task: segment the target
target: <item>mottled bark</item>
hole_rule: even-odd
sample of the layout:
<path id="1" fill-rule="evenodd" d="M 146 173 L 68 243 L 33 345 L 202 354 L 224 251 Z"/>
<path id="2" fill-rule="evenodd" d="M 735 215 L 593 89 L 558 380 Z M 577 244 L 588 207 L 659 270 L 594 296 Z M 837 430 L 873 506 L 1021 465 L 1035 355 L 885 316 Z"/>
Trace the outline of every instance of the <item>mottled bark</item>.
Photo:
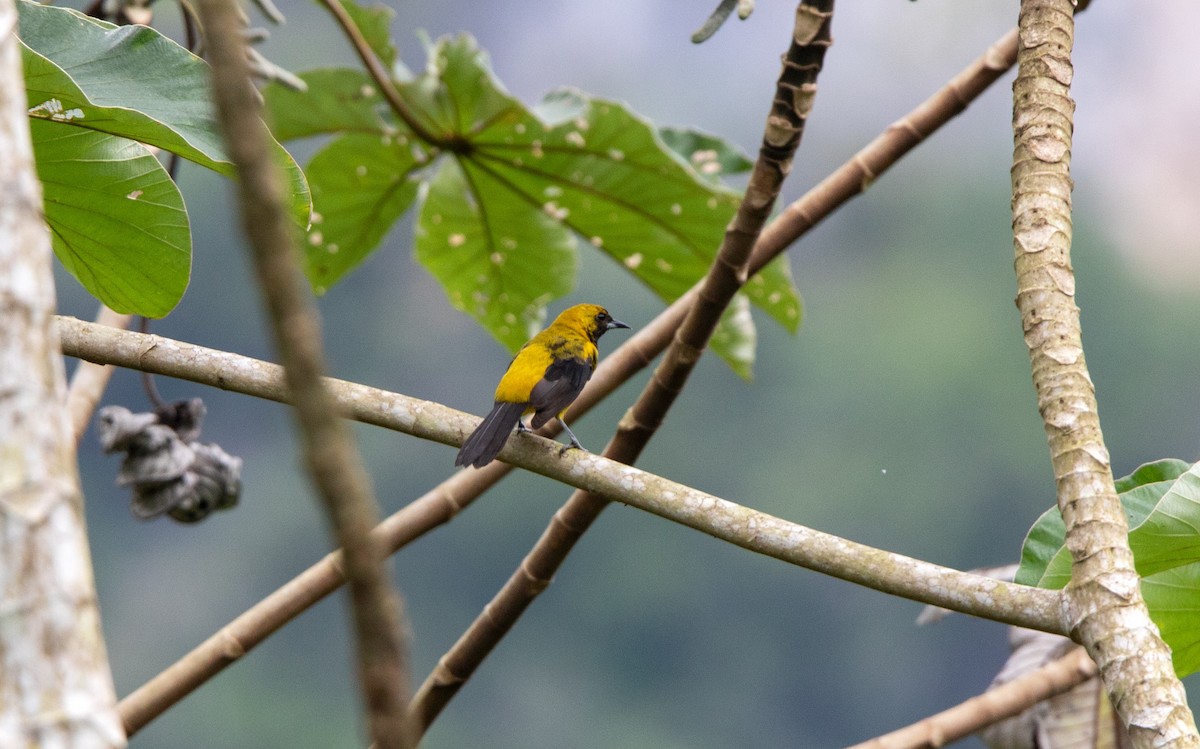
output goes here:
<path id="1" fill-rule="evenodd" d="M 0 0 L 0 745 L 8 749 L 46 746 L 104 748 L 126 745 L 115 710 L 116 698 L 102 636 L 86 533 L 72 429 L 65 409 L 65 374 L 53 323 L 55 301 L 49 235 L 41 216 L 41 190 L 35 174 L 16 31 L 17 12 L 12 0 Z"/>
<path id="2" fill-rule="evenodd" d="M 1074 105 L 1070 95 L 1074 25 L 1072 0 L 1024 0 L 1019 23 L 1018 76 L 1014 84 L 1013 222 L 1018 305 L 1058 489 L 1058 503 L 1066 524 L 1066 544 L 1073 558 L 1072 579 L 1066 591 L 1068 626 L 1099 666 L 1101 677 L 1137 747 L 1198 747 L 1200 743 L 1182 685 L 1173 673 L 1170 652 L 1147 613 L 1130 549 L 1126 520 L 1114 486 L 1109 456 L 1102 436 L 1093 384 L 1085 362 L 1070 253 L 1072 233 L 1070 166 Z"/>

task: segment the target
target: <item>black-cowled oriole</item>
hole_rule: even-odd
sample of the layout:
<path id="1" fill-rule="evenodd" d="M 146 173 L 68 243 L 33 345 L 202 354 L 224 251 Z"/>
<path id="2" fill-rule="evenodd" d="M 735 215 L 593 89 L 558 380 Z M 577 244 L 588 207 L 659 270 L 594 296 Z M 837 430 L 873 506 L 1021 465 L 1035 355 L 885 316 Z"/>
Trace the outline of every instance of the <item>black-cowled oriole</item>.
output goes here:
<path id="1" fill-rule="evenodd" d="M 494 407 L 463 444 L 454 465 L 481 467 L 491 462 L 502 449 L 514 426 L 520 431 L 526 430 L 521 416 L 532 412 L 531 429 L 538 429 L 555 417 L 570 437 L 570 448 L 582 447 L 561 416 L 581 392 L 595 369 L 598 358 L 597 340 L 609 329 L 630 327 L 612 318 L 606 309 L 598 305 L 581 304 L 569 308 L 560 314 L 551 325 L 536 335 L 519 350 L 497 386 Z"/>

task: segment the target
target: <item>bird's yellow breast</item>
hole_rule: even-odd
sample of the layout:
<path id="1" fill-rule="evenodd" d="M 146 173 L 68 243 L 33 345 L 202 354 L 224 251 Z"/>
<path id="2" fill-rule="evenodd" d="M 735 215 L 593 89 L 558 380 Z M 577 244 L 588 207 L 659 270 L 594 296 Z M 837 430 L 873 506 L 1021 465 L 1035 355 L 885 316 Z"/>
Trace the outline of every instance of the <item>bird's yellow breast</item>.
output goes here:
<path id="1" fill-rule="evenodd" d="M 523 346 L 500 381 L 493 400 L 500 402 L 517 403 L 528 402 L 534 386 L 541 381 L 548 368 L 557 361 L 577 359 L 594 370 L 598 357 L 598 349 L 586 332 L 556 321 Z"/>

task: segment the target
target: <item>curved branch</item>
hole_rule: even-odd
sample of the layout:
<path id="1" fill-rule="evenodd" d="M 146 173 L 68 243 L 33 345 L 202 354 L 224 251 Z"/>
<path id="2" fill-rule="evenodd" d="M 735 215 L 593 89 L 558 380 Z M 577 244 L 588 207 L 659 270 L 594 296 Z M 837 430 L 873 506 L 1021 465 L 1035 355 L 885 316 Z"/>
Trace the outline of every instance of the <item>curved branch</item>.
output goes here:
<path id="1" fill-rule="evenodd" d="M 989 690 L 960 704 L 905 727 L 848 748 L 853 749 L 925 749 L 944 746 L 1022 712 L 1041 701 L 1068 691 L 1097 675 L 1096 666 L 1081 648 L 1075 648 L 1069 654 L 1018 678 Z"/>
<path id="2" fill-rule="evenodd" d="M 1065 592 L 1070 628 L 1096 661 L 1115 708 L 1130 731 L 1135 747 L 1200 746 L 1200 739 L 1182 686 L 1174 672 L 1169 648 L 1161 639 L 1143 601 L 1129 543 L 1127 522 L 1113 482 L 1109 455 L 1103 439 L 1092 380 L 1085 362 L 1070 254 L 1072 230 L 1070 161 L 1074 106 L 1070 93 L 1074 24 L 1072 0 L 1022 0 L 1020 16 L 1019 72 L 1013 88 L 1013 128 L 1012 207 L 1018 306 L 1058 490 L 1058 503 L 1066 525 L 1066 544 L 1073 558 L 1072 579 Z"/>

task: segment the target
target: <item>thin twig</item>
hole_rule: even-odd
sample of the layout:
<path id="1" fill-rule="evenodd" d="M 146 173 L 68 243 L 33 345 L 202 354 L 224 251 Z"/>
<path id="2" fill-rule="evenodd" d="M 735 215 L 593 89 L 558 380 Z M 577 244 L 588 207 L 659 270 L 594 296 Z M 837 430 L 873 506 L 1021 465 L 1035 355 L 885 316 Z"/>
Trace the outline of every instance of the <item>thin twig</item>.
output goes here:
<path id="1" fill-rule="evenodd" d="M 1072 227 L 1070 166 L 1074 105 L 1069 91 L 1073 76 L 1074 0 L 1022 0 L 1019 20 L 1020 40 L 1017 77 L 1013 87 L 1013 125 L 1012 208 L 1018 307 L 1057 486 L 1058 502 L 1066 527 L 1065 542 L 1073 561 L 1066 602 L 1071 629 L 1099 665 L 1101 678 L 1136 747 L 1198 747 L 1200 739 L 1184 690 L 1173 669 L 1171 652 L 1148 615 L 1129 543 L 1127 522 L 1114 483 L 1109 455 L 1101 430 L 1093 382 L 1085 361 L 1071 252 Z"/>
<path id="2" fill-rule="evenodd" d="M 76 444 L 80 441 L 111 378 L 114 368 L 110 365 L 99 365 L 89 362 L 81 362 L 72 375 L 66 395 L 66 408 L 71 422 L 72 430 Z M 116 312 L 102 304 L 97 315 L 97 324 L 123 329 L 129 325 L 133 316 Z"/>
<path id="3" fill-rule="evenodd" d="M 710 15 L 702 25 L 691 37 L 691 41 L 696 44 L 702 43 L 712 37 L 721 27 L 732 13 L 737 4 L 737 0 L 720 0 L 718 6 Z"/>
<path id="4" fill-rule="evenodd" d="M 167 409 L 168 405 L 159 392 L 153 373 L 142 371 L 141 376 L 143 391 L 154 410 L 161 411 Z M 149 334 L 150 330 L 150 318 L 144 316 L 140 318 L 139 327 L 140 332 L 144 334 Z"/>
<path id="5" fill-rule="evenodd" d="M 965 701 L 954 707 L 892 732 L 853 746 L 847 749 L 935 749 L 979 731 L 1002 720 L 1017 715 L 1041 701 L 1068 691 L 1098 674 L 1096 665 L 1081 648 L 1076 648 L 1068 654 L 1029 673 Z"/>
<path id="6" fill-rule="evenodd" d="M 643 392 L 619 423 L 617 431 L 603 453 L 605 457 L 632 465 L 657 430 L 686 383 L 728 305 L 749 278 L 749 261 L 755 244 L 776 201 L 800 142 L 816 91 L 816 81 L 831 41 L 832 0 L 803 0 L 799 4 L 789 46 L 784 58 L 755 166 L 739 208 L 683 322 Z M 411 708 L 417 728 L 423 733 L 537 596 L 545 590 L 574 545 L 607 505 L 610 497 L 577 490 L 555 514 L 547 528 L 513 574 L 439 662 L 415 693 Z"/>
<path id="7" fill-rule="evenodd" d="M 1016 63 L 1016 29 L 1006 34 L 941 89 L 885 131 L 814 188 L 789 206 L 764 230 L 750 259 L 750 273 L 755 274 L 790 244 L 850 199 L 863 192 L 872 181 L 960 112 Z M 479 471 L 458 472 L 383 522 L 388 546 L 392 552 L 453 517 L 512 471 L 512 465 L 497 461 Z M 603 359 L 588 386 L 566 416 L 570 422 L 580 417 L 664 351 L 698 293 L 694 288 L 627 339 L 617 350 Z M 228 654 L 220 632 L 121 701 L 120 710 L 128 732 L 133 733 L 242 654 Z M 229 624 L 225 629 L 245 633 L 253 621 L 258 640 L 241 635 L 247 650 L 291 620 L 304 607 L 315 603 L 341 584 L 340 573 L 332 576 L 329 588 L 311 592 L 296 578 Z M 199 380 L 203 367 L 156 369 L 161 373 L 236 390 L 236 383 L 219 376 Z M 139 351 L 121 363 L 132 368 L 167 365 L 147 359 L 143 364 Z M 86 355 L 107 361 L 106 342 L 89 347 Z M 76 329 L 75 343 L 84 343 L 87 333 Z M 251 393 L 260 397 L 282 400 L 282 394 Z M 469 423 L 458 436 L 459 441 L 474 427 Z M 75 322 L 65 318 L 59 324 L 73 326 Z"/>
<path id="8" fill-rule="evenodd" d="M 442 148 L 451 148 L 453 144 L 446 138 L 429 129 L 418 115 L 403 98 L 395 86 L 388 71 L 384 67 L 351 17 L 338 0 L 320 0 L 342 28 L 372 78 L 396 115 L 406 124 L 413 134 L 430 145 Z"/>
<path id="9" fill-rule="evenodd" d="M 338 417 L 321 376 L 324 366 L 318 313 L 302 277 L 281 179 L 272 160 L 269 134 L 259 115 L 261 106 L 252 86 L 243 33 L 244 24 L 234 0 L 202 0 L 198 5 L 204 24 L 218 115 L 231 158 L 237 168 L 243 228 L 250 241 L 254 263 L 299 426 L 306 467 L 326 509 L 337 542 L 342 548 L 350 590 L 360 681 L 371 737 L 380 749 L 405 749 L 415 744 L 405 718 L 408 683 L 399 600 L 388 579 L 384 551 L 370 531 L 377 523 L 377 509 L 364 466 L 348 427 Z"/>

